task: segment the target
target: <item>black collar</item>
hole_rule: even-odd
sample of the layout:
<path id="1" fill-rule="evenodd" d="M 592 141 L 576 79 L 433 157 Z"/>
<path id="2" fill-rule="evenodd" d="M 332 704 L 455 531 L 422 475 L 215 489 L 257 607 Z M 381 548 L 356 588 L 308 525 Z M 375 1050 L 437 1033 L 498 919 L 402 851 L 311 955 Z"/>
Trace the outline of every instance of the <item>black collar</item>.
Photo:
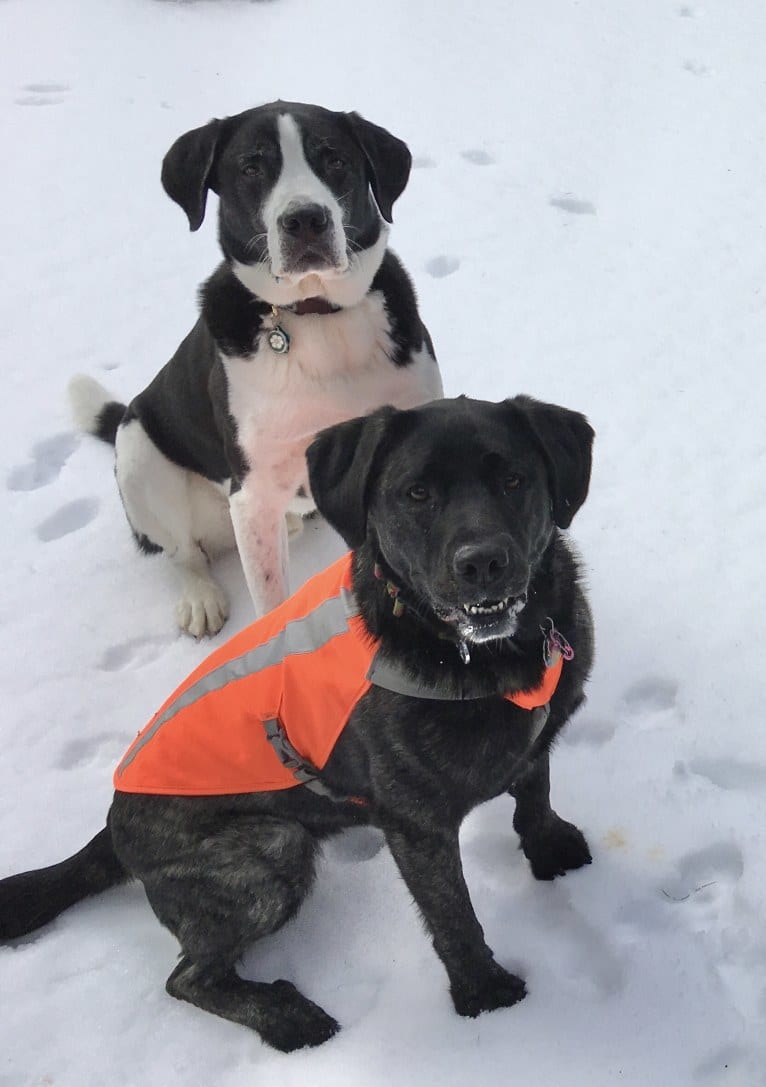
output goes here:
<path id="1" fill-rule="evenodd" d="M 316 296 L 301 300 L 289 305 L 284 305 L 276 307 L 277 309 L 284 310 L 300 315 L 312 314 L 319 315 L 327 315 L 339 312 L 342 307 L 338 306 L 319 296 Z"/>

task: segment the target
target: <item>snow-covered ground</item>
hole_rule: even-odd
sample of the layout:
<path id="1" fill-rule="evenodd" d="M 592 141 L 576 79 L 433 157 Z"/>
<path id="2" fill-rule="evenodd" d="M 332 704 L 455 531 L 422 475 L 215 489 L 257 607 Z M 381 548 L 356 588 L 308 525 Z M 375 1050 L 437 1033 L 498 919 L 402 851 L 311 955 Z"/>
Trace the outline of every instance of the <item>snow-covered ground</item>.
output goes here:
<path id="1" fill-rule="evenodd" d="M 388 854 L 373 833 L 341 838 L 328 847 L 316 893 L 293 924 L 252 953 L 244 967 L 262 977 L 288 976 L 343 1023 L 343 1033 L 322 1048 L 282 1057 L 248 1032 L 165 996 L 177 945 L 157 923 L 136 885 L 76 908 L 39 936 L 0 952 L 0 1083 L 5 1087 L 181 1087 L 536 1084 L 546 1087 L 762 1087 L 766 1082 L 766 740 L 761 657 L 766 489 L 763 363 L 766 352 L 766 13 L 761 0 L 479 0 L 469 7 L 439 0 L 201 0 L 4 0 L 0 5 L 0 116 L 3 130 L 0 460 L 2 599 L 0 795 L 0 873 L 54 862 L 78 848 L 103 824 L 113 767 L 132 736 L 206 650 L 174 630 L 172 572 L 134 552 L 118 501 L 107 448 L 72 434 L 63 389 L 72 372 L 89 371 L 127 398 L 153 375 L 194 321 L 196 287 L 218 260 L 213 214 L 196 236 L 159 186 L 159 160 L 176 136 L 208 119 L 279 97 L 356 110 L 408 140 L 416 159 L 410 185 L 395 210 L 394 246 L 414 276 L 449 391 L 496 399 L 522 391 L 587 412 L 598 433 L 592 495 L 571 530 L 585 559 L 597 622 L 598 660 L 587 703 L 553 757 L 553 804 L 589 835 L 595 864 L 550 885 L 534 882 L 511 832 L 511 801 L 500 799 L 475 812 L 463 830 L 465 869 L 478 914 L 500 961 L 525 973 L 530 995 L 519 1007 L 463 1021 L 451 1009 L 445 978 Z M 327 529 L 313 527 L 294 546 L 293 578 L 301 578 L 339 551 Z M 228 634 L 251 618 L 244 580 L 233 556 L 222 567 L 235 607 Z"/>

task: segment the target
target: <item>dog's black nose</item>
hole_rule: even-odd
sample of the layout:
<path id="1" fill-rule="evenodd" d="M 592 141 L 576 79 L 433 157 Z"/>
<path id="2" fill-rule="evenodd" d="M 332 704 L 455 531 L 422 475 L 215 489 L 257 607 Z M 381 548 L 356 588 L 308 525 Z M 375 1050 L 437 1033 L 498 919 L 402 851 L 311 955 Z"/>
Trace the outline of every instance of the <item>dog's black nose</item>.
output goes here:
<path id="1" fill-rule="evenodd" d="M 468 544 L 458 547 L 453 555 L 453 570 L 459 580 L 464 586 L 486 590 L 504 580 L 510 560 L 510 546 L 505 538 L 496 539 L 474 544 Z"/>
<path id="2" fill-rule="evenodd" d="M 279 217 L 278 223 L 281 229 L 292 237 L 310 240 L 323 234 L 328 228 L 330 221 L 327 208 L 317 204 L 306 204 L 289 210 Z"/>

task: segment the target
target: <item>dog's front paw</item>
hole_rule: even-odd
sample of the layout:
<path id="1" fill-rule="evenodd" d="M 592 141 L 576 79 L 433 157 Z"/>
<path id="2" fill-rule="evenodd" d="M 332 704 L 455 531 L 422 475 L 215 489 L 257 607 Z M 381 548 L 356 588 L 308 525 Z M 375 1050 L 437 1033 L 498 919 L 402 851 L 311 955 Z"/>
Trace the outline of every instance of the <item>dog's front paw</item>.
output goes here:
<path id="1" fill-rule="evenodd" d="M 207 581 L 200 578 L 186 583 L 183 594 L 176 607 L 176 616 L 179 627 L 195 638 L 199 639 L 207 635 L 215 635 L 220 631 L 229 615 L 228 600 L 223 590 L 213 581 Z"/>
<path id="2" fill-rule="evenodd" d="M 292 1052 L 298 1049 L 321 1045 L 335 1035 L 340 1029 L 338 1022 L 315 1003 L 304 996 L 289 981 L 279 980 L 269 986 L 273 995 L 273 1007 L 268 1015 L 263 1017 L 256 1028 L 265 1042 L 281 1052 Z"/>
<path id="3" fill-rule="evenodd" d="M 454 1006 L 459 1015 L 470 1017 L 475 1017 L 483 1012 L 513 1006 L 526 996 L 526 986 L 524 980 L 509 972 L 493 961 L 483 976 L 452 984 L 450 990 Z"/>
<path id="4" fill-rule="evenodd" d="M 569 871 L 591 863 L 592 857 L 585 837 L 576 826 L 561 819 L 554 813 L 552 818 L 538 831 L 523 838 L 521 843 L 523 851 L 529 861 L 535 878 L 541 880 L 551 880 Z"/>
<path id="5" fill-rule="evenodd" d="M 289 540 L 293 540 L 302 533 L 304 525 L 303 522 L 303 517 L 298 514 L 288 510 L 285 515 L 286 527 Z"/>

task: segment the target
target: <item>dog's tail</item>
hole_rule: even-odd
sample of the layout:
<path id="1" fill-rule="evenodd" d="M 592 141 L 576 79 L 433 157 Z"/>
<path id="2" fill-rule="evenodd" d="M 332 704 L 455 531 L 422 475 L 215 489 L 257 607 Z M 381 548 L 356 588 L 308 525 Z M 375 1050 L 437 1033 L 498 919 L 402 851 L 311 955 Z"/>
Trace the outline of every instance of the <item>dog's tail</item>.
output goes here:
<path id="1" fill-rule="evenodd" d="M 126 411 L 126 405 L 112 399 L 110 394 L 97 380 L 85 375 L 75 375 L 68 384 L 68 394 L 75 424 L 79 429 L 96 437 L 105 442 L 114 445 L 118 427 Z"/>
<path id="2" fill-rule="evenodd" d="M 53 866 L 16 875 L 0 880 L 0 942 L 13 940 L 37 929 L 51 921 L 63 911 L 86 897 L 100 893 L 128 879 L 129 875 L 119 861 L 114 851 L 110 832 L 107 826 L 87 845 L 73 856 Z"/>

